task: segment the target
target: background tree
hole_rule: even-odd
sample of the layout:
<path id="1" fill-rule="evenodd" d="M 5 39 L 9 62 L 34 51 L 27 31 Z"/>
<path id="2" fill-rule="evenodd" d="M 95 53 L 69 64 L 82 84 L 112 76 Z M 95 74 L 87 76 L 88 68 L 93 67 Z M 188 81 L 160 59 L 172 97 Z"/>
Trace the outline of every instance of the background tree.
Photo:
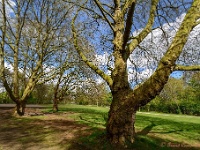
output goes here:
<path id="1" fill-rule="evenodd" d="M 45 83 L 41 83 L 43 84 L 36 84 L 35 88 L 34 89 L 31 93 L 27 101 L 27 103 L 32 104 L 48 104 L 52 103 L 53 95 L 53 85 L 51 84 Z"/>
<path id="2" fill-rule="evenodd" d="M 200 72 L 196 72 L 196 74 L 195 72 L 189 82 L 189 85 L 192 86 L 193 90 L 194 88 L 195 93 L 196 97 L 195 95 L 196 100 L 200 100 L 200 90 L 199 92 L 200 86 Z"/>
<path id="3" fill-rule="evenodd" d="M 184 81 L 180 79 L 171 78 L 170 77 L 168 81 L 165 85 L 163 89 L 159 95 L 163 100 L 163 101 L 167 101 L 170 105 L 171 102 L 171 104 L 175 103 L 176 104 L 178 109 L 177 108 L 178 112 L 176 113 L 181 113 L 180 106 L 179 107 L 180 103 L 180 98 L 179 100 L 181 93 L 182 92 L 183 92 L 185 87 L 184 85 Z"/>
<path id="4" fill-rule="evenodd" d="M 103 83 L 98 83 L 94 80 L 93 80 L 89 79 L 91 80 L 86 80 L 83 82 L 82 80 L 82 84 L 76 88 L 75 95 L 75 102 L 76 104 L 85 105 L 96 105 L 97 107 L 100 106 L 109 106 L 112 100 L 112 97 L 109 90 L 108 89 L 106 83 L 102 82 Z"/>
<path id="5" fill-rule="evenodd" d="M 41 78 L 50 79 L 54 76 L 52 73 L 52 69 L 48 72 L 49 68 L 54 68 L 54 73 L 56 73 L 56 69 L 53 65 L 53 60 L 56 56 L 56 52 L 62 47 L 68 45 L 62 41 L 66 42 L 67 32 L 67 16 L 71 7 L 63 5 L 59 2 L 54 0 L 46 1 L 48 0 L 37 1 L 39 0 L 29 1 L 25 0 L 13 1 L 2 0 L 1 14 L 3 17 L 1 28 L 1 48 L 0 52 L 1 70 L 1 79 L 3 82 L 4 86 L 10 97 L 16 104 L 16 111 L 18 115 L 23 115 L 25 111 L 25 105 L 28 98 L 30 94 L 33 90 L 36 84 Z M 11 66 L 12 66 L 13 76 L 11 83 L 9 84 L 6 77 L 5 72 L 5 62 Z M 24 82 L 25 80 L 23 89 L 20 94 L 19 72 L 23 72 Z M 10 14 L 7 14 L 6 9 L 7 5 L 11 10 Z"/>
<path id="6" fill-rule="evenodd" d="M 191 83 L 198 83 L 198 78 L 193 78 L 193 75 L 199 74 L 199 72 L 190 72 L 190 74 L 194 74 L 189 77 L 187 77 L 187 82 L 185 82 L 185 77 L 180 78 L 176 78 L 170 77 L 167 83 L 164 87 L 160 94 L 153 100 L 145 106 L 141 107 L 139 111 L 153 111 L 166 113 L 170 113 L 179 114 L 179 113 L 191 115 L 200 115 L 199 91 L 196 87 L 195 89 Z"/>
<path id="7" fill-rule="evenodd" d="M 198 52 L 197 46 L 189 50 L 183 48 L 187 46 L 187 41 L 192 41 L 198 38 L 198 34 L 192 35 L 193 31 L 200 33 L 197 29 L 199 23 L 200 13 L 200 1 L 198 0 L 184 2 L 163 0 L 141 1 L 130 0 L 120 1 L 121 0 L 107 1 L 93 0 L 77 4 L 77 12 L 72 21 L 72 29 L 74 41 L 74 46 L 84 62 L 93 70 L 106 81 L 112 93 L 113 98 L 110 109 L 106 129 L 109 140 L 113 143 L 125 146 L 127 141 L 133 143 L 135 132 L 134 128 L 135 118 L 135 114 L 139 107 L 145 105 L 158 95 L 166 84 L 171 73 L 178 70 L 200 70 L 199 62 L 198 60 L 194 63 L 190 62 L 184 66 L 187 57 L 181 54 L 187 50 L 188 58 Z M 83 46 L 80 45 L 78 40 L 83 37 L 89 39 L 91 44 L 96 45 L 96 52 L 100 52 L 108 55 L 108 63 L 107 70 L 91 62 L 85 55 L 82 50 Z M 139 81 L 140 84 L 135 87 L 129 81 L 129 73 L 130 69 L 137 71 L 150 69 L 153 71 L 147 73 L 146 77 Z M 135 67 L 138 63 L 143 64 L 143 67 Z M 134 65 L 130 66 L 129 65 L 129 61 Z M 161 31 L 161 35 L 158 35 L 158 31 Z M 186 15 L 183 15 L 186 11 Z M 106 43 L 100 43 L 105 41 Z M 90 15 L 87 14 L 89 11 Z"/>
<path id="8" fill-rule="evenodd" d="M 53 111 L 58 111 L 58 103 L 64 100 L 69 93 L 75 89 L 78 75 L 76 75 L 74 69 L 75 69 L 74 66 L 70 66 L 68 63 L 67 65 L 63 65 L 61 66 L 60 71 L 56 78 L 54 80 L 56 79 L 57 80 L 54 86 L 54 90 L 53 107 Z M 65 66 L 64 69 L 62 66 Z M 62 58 L 61 56 L 60 58 Z"/>

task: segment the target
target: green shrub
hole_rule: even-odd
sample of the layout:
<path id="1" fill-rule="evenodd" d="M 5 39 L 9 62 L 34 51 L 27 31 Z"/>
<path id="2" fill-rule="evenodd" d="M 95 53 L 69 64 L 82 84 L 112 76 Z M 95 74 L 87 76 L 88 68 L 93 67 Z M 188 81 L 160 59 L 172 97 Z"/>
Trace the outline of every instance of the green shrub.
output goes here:
<path id="1" fill-rule="evenodd" d="M 167 113 L 180 114 L 193 115 L 200 116 L 200 103 L 194 102 L 195 101 L 190 101 L 182 100 L 182 101 L 177 104 L 178 103 L 173 102 L 169 103 L 170 102 L 164 102 L 162 101 L 154 103 L 155 102 L 151 102 L 145 106 L 141 107 L 140 110 L 143 111 L 154 111 L 158 112 Z"/>

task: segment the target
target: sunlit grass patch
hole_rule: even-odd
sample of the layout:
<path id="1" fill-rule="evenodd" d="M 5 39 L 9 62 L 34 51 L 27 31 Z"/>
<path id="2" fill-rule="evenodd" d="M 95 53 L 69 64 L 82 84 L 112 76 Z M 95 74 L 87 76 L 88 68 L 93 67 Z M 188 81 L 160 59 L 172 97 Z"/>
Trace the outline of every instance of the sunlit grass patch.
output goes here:
<path id="1" fill-rule="evenodd" d="M 152 113 L 138 112 L 136 118 L 136 122 L 135 126 L 137 134 L 136 141 L 131 147 L 135 148 L 143 146 L 144 149 L 154 149 L 160 147 L 163 149 L 170 149 L 170 147 L 165 146 L 161 147 L 163 142 L 169 143 L 170 142 L 174 142 L 178 144 L 181 143 L 187 144 L 191 149 L 195 149 L 196 146 L 198 146 L 200 139 L 200 118 L 195 116 L 178 115 L 158 113 L 150 112 Z M 70 105 L 67 105 L 60 108 L 60 112 L 73 112 L 71 116 L 76 121 L 80 123 L 86 124 L 89 126 L 96 128 L 101 128 L 105 129 L 106 121 L 108 112 L 108 108 L 99 107 Z M 84 137 L 89 141 L 95 137 Z"/>

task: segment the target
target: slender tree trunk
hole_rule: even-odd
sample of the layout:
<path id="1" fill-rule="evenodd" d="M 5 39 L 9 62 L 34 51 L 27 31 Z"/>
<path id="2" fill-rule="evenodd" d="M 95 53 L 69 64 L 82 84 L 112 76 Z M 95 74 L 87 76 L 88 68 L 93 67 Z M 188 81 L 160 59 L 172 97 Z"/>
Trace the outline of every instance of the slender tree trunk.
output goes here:
<path id="1" fill-rule="evenodd" d="M 61 82 L 62 75 L 62 73 L 59 77 L 58 81 L 55 87 L 54 92 L 53 106 L 53 110 L 54 112 L 58 112 L 58 100 L 59 90 L 59 86 Z"/>
<path id="2" fill-rule="evenodd" d="M 126 146 L 127 142 L 133 143 L 134 142 L 135 130 L 134 124 L 135 122 L 136 108 L 132 107 L 127 103 L 130 99 L 126 94 L 129 91 L 123 92 L 123 90 L 121 91 L 120 91 L 113 93 L 113 102 L 110 108 L 107 124 L 107 127 L 106 127 L 108 138 L 111 142 L 111 143 L 123 146 L 123 147 Z"/>
<path id="3" fill-rule="evenodd" d="M 54 112 L 58 112 L 58 102 L 57 98 L 54 98 L 53 103 L 53 110 Z"/>

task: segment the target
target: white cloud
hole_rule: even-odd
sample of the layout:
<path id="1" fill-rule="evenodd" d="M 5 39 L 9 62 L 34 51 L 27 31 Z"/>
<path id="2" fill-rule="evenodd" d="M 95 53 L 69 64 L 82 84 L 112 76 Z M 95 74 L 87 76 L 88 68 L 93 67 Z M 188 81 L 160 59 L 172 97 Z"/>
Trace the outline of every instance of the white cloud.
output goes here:
<path id="1" fill-rule="evenodd" d="M 113 57 L 106 52 L 103 54 L 96 54 L 95 58 L 96 57 L 95 61 L 94 59 L 93 61 L 96 66 L 97 64 L 97 66 L 108 74 L 112 73 L 110 71 L 110 70 L 107 69 L 107 65 L 109 68 L 113 68 L 114 65 L 112 59 L 111 61 L 112 58 L 110 57 Z"/>
<path id="2" fill-rule="evenodd" d="M 106 64 L 108 60 L 108 54 L 106 53 L 102 54 L 104 55 L 100 55 L 96 54 L 95 58 L 96 56 L 96 60 L 95 61 L 97 65 L 106 65 Z"/>
<path id="3" fill-rule="evenodd" d="M 4 64 L 5 68 L 9 70 L 11 72 L 13 72 L 13 66 L 10 64 L 6 62 Z"/>
<path id="4" fill-rule="evenodd" d="M 47 73 L 51 73 L 55 71 L 56 67 L 52 65 L 50 66 L 49 66 L 45 64 L 44 63 L 43 68 L 44 73 L 49 74 Z"/>
<path id="5" fill-rule="evenodd" d="M 152 31 L 143 41 L 140 45 L 140 48 L 136 48 L 133 53 L 130 57 L 134 64 L 133 64 L 129 61 L 128 60 L 129 81 L 133 82 L 137 81 L 141 82 L 145 80 L 152 75 L 154 71 L 157 66 L 157 64 L 164 54 L 170 45 L 184 18 L 186 14 L 185 13 L 180 16 L 176 18 L 176 22 L 168 23 L 163 24 L 162 29 L 158 28 Z M 193 30 L 190 34 L 190 35 L 184 49 L 184 54 L 181 55 L 179 61 L 177 61 L 177 63 L 182 62 L 190 64 L 199 64 L 200 62 L 200 55 L 199 51 L 200 43 L 200 24 L 193 29 Z M 142 29 L 138 30 L 133 33 L 134 36 L 138 35 L 141 31 Z"/>

